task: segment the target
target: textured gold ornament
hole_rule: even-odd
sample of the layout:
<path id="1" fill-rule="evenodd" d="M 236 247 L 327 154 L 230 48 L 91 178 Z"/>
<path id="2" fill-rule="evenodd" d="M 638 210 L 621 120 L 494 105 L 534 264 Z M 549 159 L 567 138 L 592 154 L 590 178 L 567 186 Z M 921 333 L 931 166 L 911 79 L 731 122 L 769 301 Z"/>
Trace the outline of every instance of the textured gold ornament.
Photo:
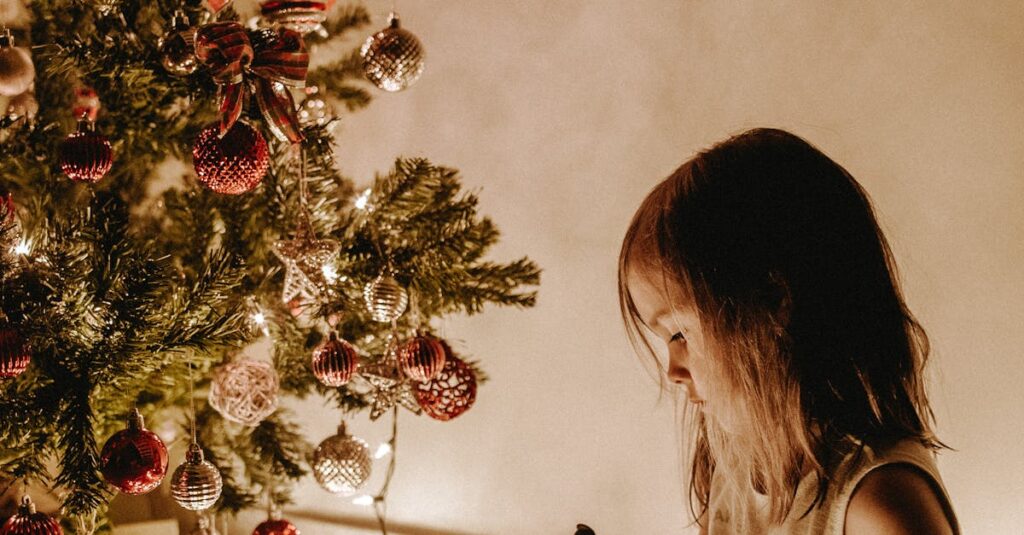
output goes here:
<path id="1" fill-rule="evenodd" d="M 391 13 L 389 27 L 382 30 L 367 39 L 361 49 L 364 73 L 367 79 L 380 88 L 390 92 L 400 91 L 412 85 L 422 74 L 424 67 L 424 50 L 418 38 L 410 32 L 400 27 L 399 19 L 396 13 Z"/>
<path id="2" fill-rule="evenodd" d="M 370 476 L 372 461 L 367 443 L 361 439 L 348 434 L 344 422 L 338 427 L 338 433 L 322 441 L 314 453 L 312 466 L 314 475 L 320 486 L 329 492 L 337 494 L 351 494 L 364 485 Z"/>
<path id="3" fill-rule="evenodd" d="M 365 303 L 373 319 L 379 322 L 390 322 L 400 317 L 406 310 L 409 300 L 408 294 L 405 289 L 395 278 L 388 274 L 383 273 L 366 285 L 363 294 Z"/>
<path id="4" fill-rule="evenodd" d="M 201 447 L 195 443 L 191 443 L 187 452 L 185 462 L 176 469 L 171 480 L 171 493 L 175 501 L 184 508 L 195 511 L 205 510 L 213 506 L 221 495 L 223 484 L 221 475 L 216 466 L 205 460 Z"/>

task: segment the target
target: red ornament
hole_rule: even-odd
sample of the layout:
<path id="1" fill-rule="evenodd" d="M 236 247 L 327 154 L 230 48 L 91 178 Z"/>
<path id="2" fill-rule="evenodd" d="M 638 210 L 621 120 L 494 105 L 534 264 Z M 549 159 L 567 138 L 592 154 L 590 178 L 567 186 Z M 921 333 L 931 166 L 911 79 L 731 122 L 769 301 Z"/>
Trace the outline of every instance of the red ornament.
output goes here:
<path id="1" fill-rule="evenodd" d="M 419 334 L 402 346 L 398 352 L 398 363 L 404 374 L 415 381 L 424 382 L 432 379 L 439 374 L 445 364 L 445 351 L 438 340 L 428 335 Z"/>
<path id="2" fill-rule="evenodd" d="M 97 92 L 90 87 L 84 86 L 80 86 L 75 91 L 74 102 L 72 111 L 72 115 L 78 119 L 87 119 L 90 121 L 95 121 L 97 117 L 101 104 Z"/>
<path id="3" fill-rule="evenodd" d="M 18 331 L 8 326 L 4 326 L 0 328 L 0 378 L 12 378 L 18 376 L 26 370 L 29 364 L 31 355 L 30 350 L 23 338 Z"/>
<path id="4" fill-rule="evenodd" d="M 60 150 L 60 165 L 63 172 L 71 179 L 77 181 L 97 182 L 110 170 L 113 160 L 113 152 L 110 142 L 102 134 L 95 132 L 94 123 L 87 120 L 81 120 L 78 126 L 78 130 L 67 137 L 62 144 Z"/>
<path id="5" fill-rule="evenodd" d="M 114 434 L 103 447 L 100 456 L 100 468 L 103 476 L 107 482 L 122 492 L 135 495 L 148 493 L 158 487 L 166 474 L 168 467 L 168 454 L 165 445 L 157 435 L 145 428 L 141 414 L 135 409 L 128 419 L 128 428 Z"/>
<path id="6" fill-rule="evenodd" d="M 337 338 L 332 332 L 329 340 L 322 344 L 314 351 L 312 359 L 312 367 L 314 374 L 320 382 L 327 386 L 334 387 L 339 387 L 349 382 L 358 367 L 358 355 L 355 348 L 345 340 Z"/>
<path id="7" fill-rule="evenodd" d="M 257 526 L 252 535 L 300 535 L 299 530 L 293 524 L 286 520 L 282 519 L 268 519 Z"/>
<path id="8" fill-rule="evenodd" d="M 457 417 L 466 411 L 472 406 L 476 399 L 477 385 L 476 375 L 472 368 L 463 361 L 452 354 L 449 346 L 444 341 L 440 342 L 446 351 L 446 359 L 443 369 L 435 379 L 415 385 L 414 392 L 418 403 L 427 415 L 437 420 L 447 421 Z"/>
<path id="9" fill-rule="evenodd" d="M 23 499 L 17 514 L 8 519 L 0 529 L 0 535 L 63 535 L 63 531 L 58 522 L 44 513 L 37 512 L 31 499 L 26 495 Z"/>
<path id="10" fill-rule="evenodd" d="M 241 121 L 237 121 L 223 137 L 219 136 L 219 124 L 215 123 L 203 129 L 198 136 L 193 147 L 194 166 L 200 182 L 213 191 L 226 194 L 241 194 L 252 190 L 259 184 L 269 168 L 269 152 L 267 142 L 259 131 Z"/>

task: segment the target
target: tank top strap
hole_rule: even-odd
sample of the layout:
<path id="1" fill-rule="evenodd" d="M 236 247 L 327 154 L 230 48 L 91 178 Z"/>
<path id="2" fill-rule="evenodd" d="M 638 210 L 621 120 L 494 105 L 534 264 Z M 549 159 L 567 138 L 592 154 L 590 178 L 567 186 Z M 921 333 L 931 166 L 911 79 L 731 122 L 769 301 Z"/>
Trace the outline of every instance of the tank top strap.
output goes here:
<path id="1" fill-rule="evenodd" d="M 866 445 L 862 448 L 855 448 L 849 452 L 841 464 L 836 481 L 841 483 L 831 490 L 828 503 L 839 510 L 829 515 L 832 519 L 845 521 L 846 512 L 850 499 L 860 482 L 872 471 L 885 466 L 898 465 L 907 465 L 912 466 L 925 476 L 938 497 L 946 517 L 952 527 L 954 535 L 960 535 L 960 530 L 952 504 L 937 467 L 935 452 L 916 439 L 904 439 L 887 446 L 873 448 Z M 841 524 L 828 531 L 838 534 L 843 533 Z"/>

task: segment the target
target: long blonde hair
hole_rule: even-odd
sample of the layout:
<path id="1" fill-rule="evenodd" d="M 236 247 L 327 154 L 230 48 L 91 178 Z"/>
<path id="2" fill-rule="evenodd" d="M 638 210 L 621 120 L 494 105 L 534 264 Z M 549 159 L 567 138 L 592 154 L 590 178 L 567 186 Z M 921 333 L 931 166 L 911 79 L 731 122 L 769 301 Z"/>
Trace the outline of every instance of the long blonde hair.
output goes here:
<path id="1" fill-rule="evenodd" d="M 688 418 L 692 443 L 689 494 L 692 514 L 699 519 L 708 508 L 712 476 L 721 469 L 735 485 L 746 485 L 768 496 L 772 520 L 779 524 L 790 514 L 798 484 L 807 473 L 815 473 L 818 484 L 816 506 L 825 496 L 836 459 L 834 446 L 851 438 L 866 446 L 911 437 L 935 449 L 943 446 L 932 431 L 934 421 L 922 380 L 929 350 L 927 336 L 904 303 L 891 250 L 877 222 L 867 194 L 846 170 L 801 138 L 779 129 L 755 129 L 731 138 L 695 156 L 653 189 L 638 209 L 626 233 L 619 258 L 619 298 L 626 329 L 638 352 L 654 355 L 626 281 L 631 269 L 660 275 L 674 293 L 687 296 L 697 309 L 711 351 L 714 371 L 730 389 L 730 408 L 743 420 L 740 436 L 725 436 L 712 417 Z"/>

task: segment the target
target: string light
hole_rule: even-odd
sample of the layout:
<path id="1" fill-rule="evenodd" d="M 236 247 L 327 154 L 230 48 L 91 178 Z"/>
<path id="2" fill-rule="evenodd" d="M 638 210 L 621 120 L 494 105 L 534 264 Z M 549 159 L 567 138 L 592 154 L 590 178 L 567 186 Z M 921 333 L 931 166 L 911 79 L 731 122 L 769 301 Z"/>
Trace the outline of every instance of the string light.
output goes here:
<path id="1" fill-rule="evenodd" d="M 339 275 L 336 269 L 333 265 L 329 264 L 325 264 L 321 270 L 323 275 L 327 282 L 332 284 L 338 280 Z"/>
<path id="2" fill-rule="evenodd" d="M 18 255 L 23 256 L 30 254 L 31 250 L 31 241 L 26 239 L 22 239 L 18 245 L 14 246 L 12 250 L 14 254 Z"/>
<path id="3" fill-rule="evenodd" d="M 377 449 L 374 454 L 374 458 L 379 460 L 385 457 L 391 453 L 392 449 L 389 443 L 382 443 Z"/>
<path id="4" fill-rule="evenodd" d="M 366 188 L 355 201 L 355 206 L 357 209 L 364 210 L 368 208 L 369 198 L 372 192 L 372 188 Z"/>
<path id="5" fill-rule="evenodd" d="M 371 495 L 362 494 L 357 496 L 352 499 L 352 503 L 356 505 L 365 506 L 369 506 L 373 505 L 375 500 Z"/>

